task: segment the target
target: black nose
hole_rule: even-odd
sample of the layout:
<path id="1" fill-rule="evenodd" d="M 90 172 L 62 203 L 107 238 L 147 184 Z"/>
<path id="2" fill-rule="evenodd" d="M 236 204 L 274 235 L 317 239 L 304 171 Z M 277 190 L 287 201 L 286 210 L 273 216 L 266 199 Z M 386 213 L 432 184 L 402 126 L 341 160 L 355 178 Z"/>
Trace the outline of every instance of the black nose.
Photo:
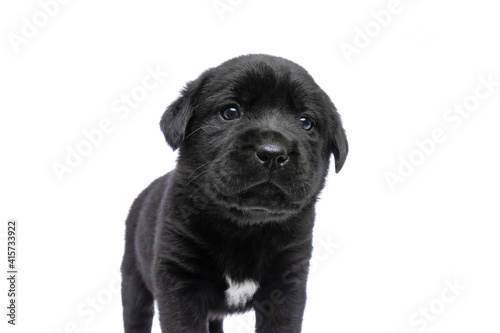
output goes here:
<path id="1" fill-rule="evenodd" d="M 263 144 L 257 148 L 256 152 L 256 156 L 260 162 L 267 166 L 283 166 L 288 160 L 288 155 L 287 151 L 283 146 L 276 144 Z"/>

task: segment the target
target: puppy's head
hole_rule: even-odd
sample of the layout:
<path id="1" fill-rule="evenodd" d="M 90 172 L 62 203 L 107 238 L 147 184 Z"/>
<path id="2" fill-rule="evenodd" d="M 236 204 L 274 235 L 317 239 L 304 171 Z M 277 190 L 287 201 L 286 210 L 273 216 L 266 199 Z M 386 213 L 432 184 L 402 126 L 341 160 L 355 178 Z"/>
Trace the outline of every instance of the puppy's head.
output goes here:
<path id="1" fill-rule="evenodd" d="M 331 154 L 335 156 L 335 171 L 340 172 L 348 152 L 348 145 L 340 117 L 334 105 L 325 93 L 302 67 L 286 59 L 265 55 L 248 55 L 235 58 L 205 72 L 197 79 L 188 83 L 177 100 L 168 107 L 161 120 L 160 125 L 168 144 L 174 149 L 180 148 L 177 171 L 193 195 L 208 198 L 212 204 L 223 209 L 225 215 L 236 220 L 252 222 L 280 221 L 300 212 L 305 207 L 314 203 L 324 185 Z"/>

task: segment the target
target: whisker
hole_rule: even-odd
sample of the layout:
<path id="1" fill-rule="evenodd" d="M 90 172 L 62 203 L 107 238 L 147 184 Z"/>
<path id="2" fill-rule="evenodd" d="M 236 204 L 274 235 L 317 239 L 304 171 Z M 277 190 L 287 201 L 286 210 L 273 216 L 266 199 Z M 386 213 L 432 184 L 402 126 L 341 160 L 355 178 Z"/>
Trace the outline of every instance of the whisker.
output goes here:
<path id="1" fill-rule="evenodd" d="M 313 191 L 317 192 L 318 190 L 319 189 L 313 186 L 307 182 L 302 183 L 306 185 L 307 185 L 313 189 Z"/>
<path id="2" fill-rule="evenodd" d="M 218 129 L 220 129 L 220 126 L 208 125 L 204 126 L 202 126 L 198 128 L 192 132 L 187 136 L 183 139 L 185 140 L 187 139 L 192 135 L 198 131 L 205 128 L 210 127 L 214 127 Z"/>
<path id="3" fill-rule="evenodd" d="M 210 163 L 211 162 L 213 161 L 209 161 L 205 163 L 204 163 L 194 170 L 188 177 L 189 180 L 193 174 L 198 170 L 204 166 Z"/>
<path id="4" fill-rule="evenodd" d="M 197 175 L 189 180 L 187 184 L 186 185 L 186 186 L 190 184 L 192 181 L 201 176 L 209 172 L 211 170 L 206 170 L 202 172 L 201 172 Z"/>

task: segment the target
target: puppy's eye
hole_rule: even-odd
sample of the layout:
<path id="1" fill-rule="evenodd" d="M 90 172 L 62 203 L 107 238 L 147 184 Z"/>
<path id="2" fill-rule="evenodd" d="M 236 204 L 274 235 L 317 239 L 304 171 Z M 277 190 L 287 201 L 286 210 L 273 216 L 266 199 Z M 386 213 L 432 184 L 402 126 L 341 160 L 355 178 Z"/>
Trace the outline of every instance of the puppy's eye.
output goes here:
<path id="1" fill-rule="evenodd" d="M 307 117 L 302 117 L 301 119 L 300 117 L 299 123 L 304 130 L 308 131 L 313 128 L 313 123 L 311 119 Z"/>
<path id="2" fill-rule="evenodd" d="M 240 117 L 240 113 L 237 109 L 233 107 L 229 107 L 229 108 L 224 109 L 221 113 L 222 118 L 226 120 L 234 120 Z"/>

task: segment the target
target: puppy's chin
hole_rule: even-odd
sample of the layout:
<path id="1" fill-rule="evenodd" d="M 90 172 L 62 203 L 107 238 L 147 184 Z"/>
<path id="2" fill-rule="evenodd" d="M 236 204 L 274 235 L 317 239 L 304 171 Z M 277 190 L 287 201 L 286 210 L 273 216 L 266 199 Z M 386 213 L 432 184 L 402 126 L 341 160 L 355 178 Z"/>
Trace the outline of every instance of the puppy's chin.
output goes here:
<path id="1" fill-rule="evenodd" d="M 225 193 L 220 189 L 213 189 L 211 193 L 207 193 L 211 198 L 225 208 L 224 213 L 226 217 L 247 224 L 265 223 L 274 221 L 279 222 L 283 221 L 298 213 L 303 209 L 303 205 L 299 202 L 294 202 L 290 195 L 272 183 L 268 182 L 264 182 L 250 187 L 242 191 L 230 194 Z"/>

